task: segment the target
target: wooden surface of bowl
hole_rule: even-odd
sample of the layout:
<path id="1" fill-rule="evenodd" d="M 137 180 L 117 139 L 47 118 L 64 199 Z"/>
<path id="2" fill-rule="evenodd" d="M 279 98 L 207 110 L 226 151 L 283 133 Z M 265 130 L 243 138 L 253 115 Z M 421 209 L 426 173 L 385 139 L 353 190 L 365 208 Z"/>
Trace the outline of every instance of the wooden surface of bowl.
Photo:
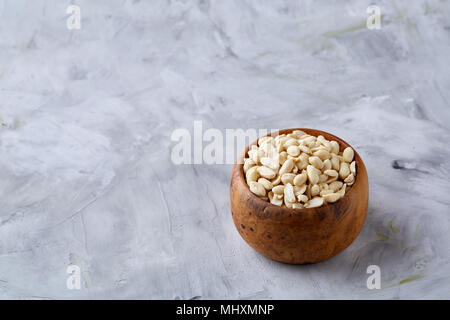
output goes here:
<path id="1" fill-rule="evenodd" d="M 326 204 L 318 208 L 296 209 L 291 209 L 274 205 L 259 198 L 251 192 L 245 180 L 243 170 L 243 159 L 252 144 L 256 144 L 256 141 L 247 147 L 235 164 L 232 171 L 230 191 L 232 217 L 235 225 L 242 238 L 254 249 L 269 258 L 280 262 L 292 264 L 304 264 L 321 262 L 334 256 L 349 246 L 358 235 L 364 223 L 368 206 L 369 189 L 367 172 L 364 163 L 355 149 L 354 159 L 356 163 L 357 173 L 355 183 L 347 191 L 344 197 L 334 203 Z M 327 140 L 334 140 L 339 143 L 341 151 L 350 145 L 338 137 L 319 130 L 300 128 L 280 130 L 279 134 L 289 133 L 295 130 L 301 130 L 313 136 L 323 135 Z"/>

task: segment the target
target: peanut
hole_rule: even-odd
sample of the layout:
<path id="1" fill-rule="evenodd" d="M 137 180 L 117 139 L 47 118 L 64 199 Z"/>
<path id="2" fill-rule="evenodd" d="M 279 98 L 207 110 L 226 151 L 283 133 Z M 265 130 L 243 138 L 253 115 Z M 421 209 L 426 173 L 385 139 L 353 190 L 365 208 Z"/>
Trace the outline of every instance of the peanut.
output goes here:
<path id="1" fill-rule="evenodd" d="M 322 135 L 316 137 L 299 130 L 295 130 L 291 133 L 278 135 L 274 137 L 268 136 L 258 139 L 257 144 L 250 147 L 243 164 L 243 172 L 250 191 L 263 200 L 279 206 L 295 209 L 312 208 L 319 207 L 326 203 L 334 203 L 344 196 L 347 189 L 355 183 L 357 171 L 354 150 L 350 147 L 345 147 L 341 153 L 341 145 L 336 141 L 329 141 Z"/>

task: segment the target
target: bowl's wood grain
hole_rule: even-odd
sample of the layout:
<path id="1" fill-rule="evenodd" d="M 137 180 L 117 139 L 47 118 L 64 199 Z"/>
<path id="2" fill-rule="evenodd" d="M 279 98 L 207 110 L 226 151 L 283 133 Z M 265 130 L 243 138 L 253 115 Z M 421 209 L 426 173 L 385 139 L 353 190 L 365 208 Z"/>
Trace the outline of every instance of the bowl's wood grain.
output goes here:
<path id="1" fill-rule="evenodd" d="M 251 145 L 256 143 L 256 140 L 243 152 L 233 168 L 230 187 L 231 211 L 236 228 L 244 240 L 253 248 L 267 257 L 280 262 L 294 264 L 316 263 L 330 258 L 342 251 L 351 244 L 358 235 L 364 223 L 368 205 L 368 178 L 365 165 L 355 149 L 355 157 L 357 172 L 356 181 L 346 193 L 344 197 L 335 203 L 324 205 L 318 208 L 302 209 L 292 209 L 280 207 L 260 199 L 250 191 L 243 175 L 243 158 Z M 323 135 L 326 139 L 339 141 L 341 151 L 350 145 L 341 139 L 330 134 L 319 130 L 300 128 L 281 130 L 280 134 L 289 133 L 295 130 L 302 130 L 314 136 Z"/>

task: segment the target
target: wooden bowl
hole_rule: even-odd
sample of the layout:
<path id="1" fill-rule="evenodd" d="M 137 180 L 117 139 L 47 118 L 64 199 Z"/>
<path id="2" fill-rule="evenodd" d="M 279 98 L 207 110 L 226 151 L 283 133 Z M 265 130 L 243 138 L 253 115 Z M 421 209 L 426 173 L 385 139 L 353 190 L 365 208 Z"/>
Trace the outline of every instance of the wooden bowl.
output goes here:
<path id="1" fill-rule="evenodd" d="M 349 246 L 358 235 L 364 223 L 368 206 L 368 178 L 365 165 L 355 149 L 354 156 L 357 172 L 356 181 L 347 191 L 344 197 L 334 203 L 326 204 L 318 208 L 292 209 L 277 206 L 259 198 L 251 192 L 245 180 L 243 172 L 243 159 L 252 144 L 257 144 L 256 140 L 243 152 L 233 167 L 230 190 L 232 218 L 237 229 L 244 240 L 254 249 L 269 258 L 280 262 L 292 264 L 304 264 L 321 262 L 334 256 Z M 341 151 L 350 145 L 338 137 L 322 131 L 311 129 L 298 128 L 281 130 L 279 134 L 289 133 L 295 130 L 301 130 L 313 136 L 323 135 L 326 139 L 338 141 Z"/>

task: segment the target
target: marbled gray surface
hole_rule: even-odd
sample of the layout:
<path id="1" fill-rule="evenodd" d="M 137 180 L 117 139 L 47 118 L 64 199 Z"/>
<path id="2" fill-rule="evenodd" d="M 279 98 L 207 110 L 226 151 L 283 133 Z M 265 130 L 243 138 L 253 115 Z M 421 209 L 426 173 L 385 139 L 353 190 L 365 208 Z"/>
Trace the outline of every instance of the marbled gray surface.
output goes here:
<path id="1" fill-rule="evenodd" d="M 127 298 L 200 299 L 219 298 L 334 299 L 338 298 L 391 299 L 450 298 L 450 202 L 449 198 L 450 142 L 450 1 L 191 1 L 24 1 L 0 1 L 0 298 Z M 193 129 L 194 120 L 201 120 L 206 129 L 313 127 L 334 133 L 353 145 L 364 159 L 370 178 L 370 201 L 367 219 L 361 234 L 349 248 L 332 259 L 316 265 L 292 266 L 272 262 L 255 252 L 240 238 L 231 220 L 229 204 L 230 165 L 175 165 L 170 162 L 171 134 L 177 128 Z M 366 29 L 367 5 L 379 4 L 383 17 L 380 31 Z M 82 18 L 81 30 L 66 29 L 66 7 L 72 3 L 80 6 Z M 82 289 L 68 290 L 66 267 L 72 264 L 82 267 Z M 372 264 L 381 266 L 382 289 L 368 291 L 366 268 Z"/>

